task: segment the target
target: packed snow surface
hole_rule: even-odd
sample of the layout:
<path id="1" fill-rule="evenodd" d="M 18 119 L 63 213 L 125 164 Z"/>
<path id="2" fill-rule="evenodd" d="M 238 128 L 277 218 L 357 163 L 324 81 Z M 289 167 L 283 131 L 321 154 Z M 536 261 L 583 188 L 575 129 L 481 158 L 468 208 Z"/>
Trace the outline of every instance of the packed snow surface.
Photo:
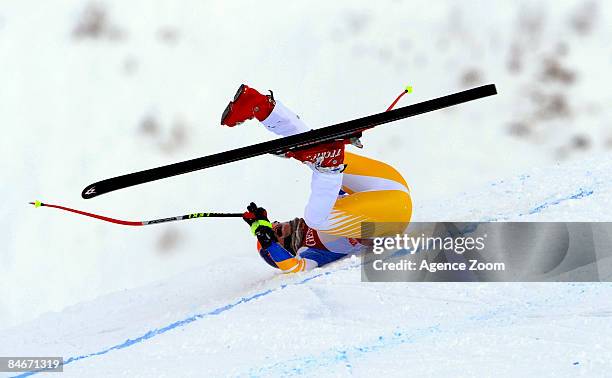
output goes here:
<path id="1" fill-rule="evenodd" d="M 129 376 L 283 376 L 304 374 L 314 376 L 376 375 L 395 376 L 455 375 L 468 376 L 565 375 L 607 375 L 612 367 L 608 352 L 612 346 L 612 331 L 610 327 L 612 283 L 360 283 L 360 260 L 348 258 L 314 271 L 280 276 L 261 261 L 254 250 L 247 256 L 229 256 L 214 264 L 185 272 L 177 277 L 136 289 L 118 292 L 53 313 L 48 313 L 33 321 L 0 332 L 0 355 L 60 355 L 66 359 L 65 375 L 97 377 L 123 374 Z M 519 220 L 544 221 L 555 219 L 609 220 L 601 210 L 612 198 L 612 159 L 602 157 L 531 172 L 512 178 L 491 183 L 480 191 L 472 191 L 447 200 L 440 206 L 453 208 L 452 217 L 476 220 Z M 435 205 L 419 208 L 419 214 L 442 214 Z M 476 206 L 489 197 L 493 198 L 485 211 Z"/>

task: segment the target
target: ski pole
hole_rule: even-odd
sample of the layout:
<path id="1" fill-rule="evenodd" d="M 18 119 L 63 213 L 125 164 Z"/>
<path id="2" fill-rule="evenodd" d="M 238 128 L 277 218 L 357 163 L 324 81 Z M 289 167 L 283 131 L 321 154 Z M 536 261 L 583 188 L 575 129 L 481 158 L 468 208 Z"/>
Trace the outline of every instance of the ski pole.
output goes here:
<path id="1" fill-rule="evenodd" d="M 413 89 L 412 86 L 406 86 L 404 90 L 404 92 L 403 90 L 386 110 L 385 112 L 390 112 L 393 108 L 403 96 L 407 93 L 412 93 Z M 361 130 L 359 130 L 357 134 L 351 138 L 350 139 L 352 144 L 359 148 L 363 148 L 363 144 L 361 143 L 359 139 L 362 135 L 361 133 L 366 130 L 370 129 L 372 127 L 368 127 Z"/>
<path id="2" fill-rule="evenodd" d="M 241 218 L 244 213 L 227 213 L 205 212 L 201 212 L 165 218 L 141 221 L 128 221 L 116 219 L 79 210 L 57 205 L 43 203 L 39 201 L 28 202 L 37 208 L 40 207 L 50 207 L 86 216 L 112 223 L 129 226 L 142 226 L 168 222 L 201 218 Z"/>
<path id="3" fill-rule="evenodd" d="M 393 108 L 401 98 L 403 96 L 407 93 L 412 93 L 412 86 L 406 86 L 404 91 L 399 95 L 387 109 L 386 111 L 389 111 L 393 109 Z"/>

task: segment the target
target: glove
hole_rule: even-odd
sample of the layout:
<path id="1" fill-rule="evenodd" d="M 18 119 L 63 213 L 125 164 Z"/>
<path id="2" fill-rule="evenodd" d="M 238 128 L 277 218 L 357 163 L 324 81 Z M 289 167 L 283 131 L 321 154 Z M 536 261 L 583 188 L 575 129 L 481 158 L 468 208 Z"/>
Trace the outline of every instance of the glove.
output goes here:
<path id="1" fill-rule="evenodd" d="M 247 207 L 247 211 L 243 215 L 243 220 L 251 226 L 251 231 L 257 238 L 261 245 L 264 249 L 270 246 L 272 243 L 277 241 L 276 235 L 274 233 L 272 226 L 267 217 L 267 212 L 264 208 L 258 207 L 255 203 L 251 202 Z"/>

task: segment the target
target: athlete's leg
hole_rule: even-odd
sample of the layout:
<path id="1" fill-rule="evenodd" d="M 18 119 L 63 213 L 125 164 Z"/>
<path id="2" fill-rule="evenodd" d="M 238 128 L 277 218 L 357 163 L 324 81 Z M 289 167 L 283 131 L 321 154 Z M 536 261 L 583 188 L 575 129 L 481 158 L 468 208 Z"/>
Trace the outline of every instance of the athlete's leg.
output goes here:
<path id="1" fill-rule="evenodd" d="M 311 184 L 311 194 L 305 209 L 304 218 L 308 226 L 317 230 L 341 236 L 360 237 L 358 230 L 360 222 L 395 222 L 408 224 L 411 216 L 412 206 L 407 183 L 398 171 L 386 163 L 347 152 L 343 162 L 348 165 L 344 173 L 324 173 L 313 169 Z M 266 128 L 277 135 L 288 136 L 309 131 L 309 127 L 294 113 L 277 100 L 274 108 L 269 116 L 262 122 Z M 341 187 L 349 196 L 337 198 Z"/>
<path id="2" fill-rule="evenodd" d="M 310 195 L 304 211 L 304 221 L 310 227 L 317 230 L 328 228 L 330 215 L 338 199 L 343 180 L 343 173 L 327 173 L 321 172 L 311 167 L 312 170 Z"/>
<path id="3" fill-rule="evenodd" d="M 268 130 L 278 135 L 284 136 L 288 136 L 309 131 L 310 129 L 298 116 L 289 109 L 283 105 L 280 101 L 276 100 L 274 108 L 272 112 L 262 123 Z"/>
<path id="4" fill-rule="evenodd" d="M 342 184 L 342 189 L 347 193 L 365 192 L 375 190 L 400 190 L 410 192 L 409 188 L 405 180 L 397 170 L 386 163 L 349 152 L 345 152 L 345 157 L 344 161 L 347 166 L 344 172 Z"/>
<path id="5" fill-rule="evenodd" d="M 392 167 L 382 162 L 346 152 L 344 162 L 348 165 L 342 176 L 342 189 L 350 195 L 335 200 L 330 212 L 325 217 L 319 216 L 316 229 L 321 232 L 339 236 L 358 238 L 369 236 L 391 235 L 403 231 L 410 221 L 412 210 L 412 205 L 408 186 L 402 176 Z M 380 223 L 372 235 L 361 235 L 361 222 L 373 222 Z M 327 190 L 331 190 L 331 184 Z"/>

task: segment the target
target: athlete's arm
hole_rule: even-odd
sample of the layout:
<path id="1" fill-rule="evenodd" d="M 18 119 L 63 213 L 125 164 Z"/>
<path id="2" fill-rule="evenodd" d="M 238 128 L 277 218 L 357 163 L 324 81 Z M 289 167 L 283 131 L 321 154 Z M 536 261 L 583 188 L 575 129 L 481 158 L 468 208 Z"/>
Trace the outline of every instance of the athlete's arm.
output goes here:
<path id="1" fill-rule="evenodd" d="M 272 242 L 267 248 L 263 248 L 260 253 L 265 260 L 269 263 L 267 257 L 273 261 L 277 268 L 279 268 L 284 273 L 293 273 L 311 269 L 315 267 L 312 263 L 308 264 L 308 261 L 298 256 L 294 256 L 277 242 Z"/>
<path id="2" fill-rule="evenodd" d="M 268 264 L 278 267 L 282 271 L 286 273 L 297 272 L 305 270 L 307 266 L 307 261 L 303 260 L 299 256 L 295 257 L 284 248 L 277 242 L 277 238 L 268 219 L 266 210 L 251 202 L 247 208 L 247 212 L 243 213 L 243 218 L 251 228 L 251 232 L 256 236 L 261 246 L 260 254 Z"/>
<path id="3" fill-rule="evenodd" d="M 294 256 L 278 243 L 274 242 L 269 247 L 260 249 L 260 255 L 270 265 L 278 268 L 285 273 L 292 273 L 311 270 L 317 267 L 323 266 L 346 256 L 345 254 L 335 253 L 328 251 L 311 247 L 301 249 L 298 255 Z"/>

